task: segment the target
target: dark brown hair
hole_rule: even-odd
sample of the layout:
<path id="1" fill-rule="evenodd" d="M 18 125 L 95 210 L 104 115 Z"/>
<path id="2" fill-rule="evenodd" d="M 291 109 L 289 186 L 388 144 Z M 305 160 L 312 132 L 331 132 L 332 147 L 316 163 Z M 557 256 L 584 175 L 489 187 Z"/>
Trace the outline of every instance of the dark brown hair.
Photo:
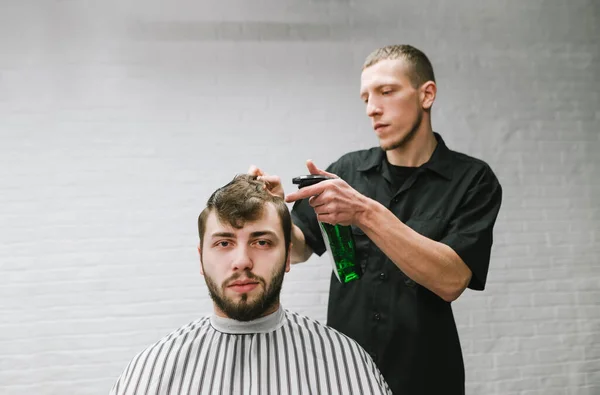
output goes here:
<path id="1" fill-rule="evenodd" d="M 247 221 L 255 221 L 262 215 L 265 205 L 270 203 L 274 205 L 281 220 L 286 250 L 288 249 L 291 239 L 292 222 L 289 210 L 282 198 L 272 195 L 266 188 L 264 182 L 257 180 L 255 176 L 244 174 L 237 176 L 230 182 L 213 193 L 208 200 L 205 208 L 198 217 L 198 228 L 201 246 L 206 228 L 206 222 L 210 213 L 214 211 L 221 222 L 227 223 L 236 228 L 241 229 Z"/>

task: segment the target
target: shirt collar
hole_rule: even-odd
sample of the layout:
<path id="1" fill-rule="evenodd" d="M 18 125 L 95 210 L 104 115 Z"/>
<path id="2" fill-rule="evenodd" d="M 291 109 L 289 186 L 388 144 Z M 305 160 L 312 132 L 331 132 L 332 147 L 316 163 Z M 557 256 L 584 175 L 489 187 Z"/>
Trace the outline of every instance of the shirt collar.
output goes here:
<path id="1" fill-rule="evenodd" d="M 210 317 L 210 321 L 213 328 L 220 332 L 231 334 L 242 334 L 265 333 L 271 332 L 277 330 L 283 325 L 285 318 L 285 312 L 280 304 L 278 310 L 266 316 L 250 321 L 238 321 L 230 318 L 222 317 L 213 314 Z"/>
<path id="2" fill-rule="evenodd" d="M 436 173 L 449 180 L 452 178 L 452 167 L 449 165 L 451 152 L 446 145 L 442 137 L 438 133 L 434 132 L 434 135 L 438 143 L 429 160 L 420 167 L 423 168 L 428 169 Z M 359 171 L 367 171 L 379 166 L 381 166 L 385 158 L 385 152 L 380 148 L 371 151 L 365 161 L 356 169 Z"/>

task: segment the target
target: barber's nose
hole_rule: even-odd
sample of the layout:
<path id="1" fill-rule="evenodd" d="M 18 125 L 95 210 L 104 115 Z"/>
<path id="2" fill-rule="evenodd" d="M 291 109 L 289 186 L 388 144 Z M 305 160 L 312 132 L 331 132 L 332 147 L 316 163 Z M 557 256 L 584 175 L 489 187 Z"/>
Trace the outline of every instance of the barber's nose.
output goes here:
<path id="1" fill-rule="evenodd" d="M 366 113 L 369 117 L 373 117 L 382 113 L 380 108 L 374 100 L 370 100 L 367 102 L 366 109 Z"/>
<path id="2" fill-rule="evenodd" d="M 248 250 L 248 246 L 239 246 L 236 250 L 233 259 L 232 267 L 233 265 L 233 270 L 239 270 L 252 269 L 253 263 Z"/>

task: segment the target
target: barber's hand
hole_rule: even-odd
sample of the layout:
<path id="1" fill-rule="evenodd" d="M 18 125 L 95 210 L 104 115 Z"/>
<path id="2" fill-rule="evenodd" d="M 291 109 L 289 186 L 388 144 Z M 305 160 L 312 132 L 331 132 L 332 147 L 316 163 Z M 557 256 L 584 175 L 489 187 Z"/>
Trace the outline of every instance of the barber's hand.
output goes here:
<path id="1" fill-rule="evenodd" d="M 284 190 L 282 186 L 280 177 L 264 173 L 261 169 L 254 165 L 251 165 L 247 173 L 254 176 L 257 176 L 257 180 L 263 181 L 265 184 L 268 191 L 273 195 L 283 198 L 285 197 Z"/>
<path id="2" fill-rule="evenodd" d="M 310 198 L 309 203 L 314 209 L 319 221 L 331 224 L 351 225 L 357 223 L 357 215 L 364 210 L 365 197 L 354 189 L 343 180 L 333 173 L 329 173 L 320 169 L 311 161 L 307 161 L 307 167 L 310 173 L 323 175 L 334 177 L 334 179 L 325 181 L 303 188 L 288 195 L 286 199 L 287 203 L 306 198 Z"/>

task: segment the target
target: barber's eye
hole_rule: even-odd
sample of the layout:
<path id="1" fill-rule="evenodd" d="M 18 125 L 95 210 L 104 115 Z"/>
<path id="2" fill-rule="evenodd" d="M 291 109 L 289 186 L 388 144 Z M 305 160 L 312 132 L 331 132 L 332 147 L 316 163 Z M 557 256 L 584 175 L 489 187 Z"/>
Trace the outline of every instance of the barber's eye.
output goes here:
<path id="1" fill-rule="evenodd" d="M 218 241 L 218 246 L 223 247 L 225 247 L 229 246 L 230 242 L 228 241 L 220 241 L 219 243 Z"/>
<path id="2" fill-rule="evenodd" d="M 387 91 L 383 91 L 382 94 L 382 95 L 386 95 L 391 93 L 393 91 L 389 90 L 385 90 Z"/>
<path id="3" fill-rule="evenodd" d="M 260 246 L 262 247 L 267 246 L 271 244 L 268 240 L 258 240 L 256 243 Z"/>

